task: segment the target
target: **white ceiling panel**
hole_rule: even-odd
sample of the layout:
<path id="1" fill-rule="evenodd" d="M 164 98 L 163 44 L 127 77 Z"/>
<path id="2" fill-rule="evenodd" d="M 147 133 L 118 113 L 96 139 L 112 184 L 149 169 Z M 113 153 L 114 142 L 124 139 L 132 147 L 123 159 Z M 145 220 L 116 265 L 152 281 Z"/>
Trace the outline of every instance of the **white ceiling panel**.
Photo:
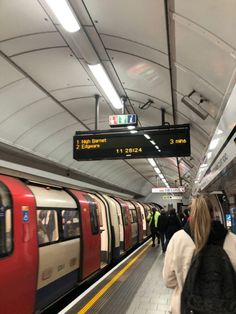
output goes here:
<path id="1" fill-rule="evenodd" d="M 49 137 L 53 135 L 61 129 L 62 125 L 64 126 L 71 125 L 73 120 L 72 119 L 69 114 L 62 109 L 53 115 L 42 121 L 30 129 L 26 132 L 19 138 L 17 139 L 15 143 L 23 147 L 27 147 L 32 150 Z M 74 121 L 74 125 L 78 122 Z"/>
<path id="2" fill-rule="evenodd" d="M 0 41 L 28 34 L 38 33 L 42 32 L 55 31 L 55 27 L 53 25 L 50 21 L 40 5 L 37 1 L 25 0 L 17 0 L 17 2 L 14 0 L 1 0 L 0 9 Z"/>
<path id="3" fill-rule="evenodd" d="M 192 30 L 187 21 L 180 20 L 179 22 L 178 17 L 175 17 L 175 37 L 176 49 L 175 60 L 180 64 L 192 71 L 218 90 L 222 93 L 226 91 L 236 63 L 236 60 L 220 47 L 198 32 Z"/>
<path id="4" fill-rule="evenodd" d="M 92 0 L 86 0 L 84 1 L 97 28 L 99 33 L 111 35 L 133 40 L 134 41 L 162 51 L 167 52 L 166 30 L 165 21 L 164 0 L 151 0 L 147 1 L 143 0 L 138 1 L 134 0 L 121 0 L 117 1 L 103 0 L 96 2 Z M 129 14 L 125 14 L 125 12 L 129 12 Z"/>
<path id="5" fill-rule="evenodd" d="M 67 46 L 65 42 L 62 38 L 60 34 L 57 32 L 50 32 L 48 33 L 44 33 L 24 36 L 5 41 L 0 43 L 0 48 L 6 55 L 11 56 L 18 54 L 24 53 L 28 51 L 38 50 L 46 48 L 63 47 Z"/>
<path id="6" fill-rule="evenodd" d="M 99 94 L 99 92 L 95 85 L 91 85 L 91 82 L 90 85 L 73 86 L 56 90 L 51 91 L 51 94 L 57 99 L 62 102 L 66 100 L 76 99 L 83 98 L 90 96 L 94 96 L 95 94 Z"/>
<path id="7" fill-rule="evenodd" d="M 101 37 L 106 49 L 110 50 L 121 51 L 125 53 L 140 57 L 142 58 L 164 66 L 167 68 L 169 67 L 169 63 L 168 56 L 167 54 L 155 49 L 145 45 L 142 45 L 136 42 L 121 38 L 107 35 L 102 35 Z"/>
<path id="8" fill-rule="evenodd" d="M 63 142 L 61 140 L 59 144 L 58 142 L 58 146 L 53 149 L 47 156 L 47 158 L 57 161 L 59 161 L 69 152 L 70 152 L 72 157 L 73 153 L 73 150 L 72 152 L 73 144 L 73 133 L 68 135 L 67 136 L 67 140 L 66 138 Z"/>
<path id="9" fill-rule="evenodd" d="M 0 125 L 0 132 L 8 141 L 13 142 L 17 141 L 24 133 L 28 131 L 41 122 L 62 111 L 60 107 L 51 100 L 47 98 L 45 98 L 38 101 L 23 107 L 12 115 L 5 119 Z"/>
<path id="10" fill-rule="evenodd" d="M 27 79 L 24 79 L 17 81 L 12 84 L 0 89 L 0 99 L 1 109 L 0 122 L 2 123 L 8 119 L 19 111 L 23 108 L 46 97 L 46 95 Z"/>
<path id="11" fill-rule="evenodd" d="M 41 85 L 49 91 L 56 89 L 69 87 L 77 85 L 87 85 L 90 80 L 87 74 L 83 68 L 68 48 L 56 48 L 52 49 L 48 49 L 29 53 L 17 56 L 12 59 L 21 67 Z"/>
<path id="12" fill-rule="evenodd" d="M 120 78 L 126 88 L 136 91 L 141 91 L 146 94 L 152 96 L 156 97 L 168 103 L 171 103 L 170 85 L 169 74 L 169 70 L 158 65 L 142 59 L 132 56 L 117 52 L 110 52 L 109 54 L 112 59 L 113 63 Z"/>
<path id="13" fill-rule="evenodd" d="M 92 120 L 93 123 L 95 123 L 95 100 L 94 96 L 89 96 L 91 97 L 88 97 L 76 99 L 65 101 L 63 103 L 64 106 L 68 109 L 76 116 L 81 120 L 85 121 L 87 123 L 88 120 Z M 109 114 L 112 114 L 112 111 L 107 105 L 104 101 L 100 102 L 99 109 L 99 119 L 102 120 L 109 122 Z"/>
<path id="14" fill-rule="evenodd" d="M 167 103 L 160 99 L 151 95 L 144 93 L 140 90 L 141 91 L 136 90 L 138 91 L 129 90 L 128 88 L 125 90 L 132 104 L 133 102 L 137 107 L 137 104 L 143 105 L 150 99 L 155 102 L 151 105 L 154 106 L 158 108 L 162 108 L 166 109 L 166 111 L 170 112 L 172 111 L 172 107 L 170 103 Z M 129 105 L 129 103 L 126 104 Z"/>
<path id="15" fill-rule="evenodd" d="M 47 156 L 49 155 L 61 145 L 70 139 L 72 140 L 74 134 L 78 127 L 78 124 L 75 123 L 73 118 L 68 116 L 66 120 L 65 118 L 59 125 L 58 129 L 55 133 L 51 134 L 50 134 L 33 148 L 34 151 L 39 153 L 42 155 Z M 82 129 L 81 125 L 79 128 Z M 71 121 L 70 123 L 69 125 L 69 121 Z M 72 150 L 72 145 L 71 148 Z"/>
<path id="16" fill-rule="evenodd" d="M 2 73 L 0 76 L 0 91 L 1 93 L 1 88 L 18 80 L 20 80 L 24 78 L 23 74 L 22 74 L 11 65 L 5 59 L 0 56 L 0 65 L 1 73 Z M 1 75 L 3 74 L 4 72 L 4 75 Z"/>
<path id="17" fill-rule="evenodd" d="M 203 28 L 208 30 L 214 34 L 222 40 L 230 45 L 236 49 L 236 38 L 234 30 L 236 29 L 236 20 L 235 15 L 236 7 L 235 0 L 229 0 L 225 1 L 219 0 L 202 0 L 198 1 L 192 0 L 179 0 L 175 1 L 170 1 L 172 10 L 174 10 L 180 15 L 188 17 L 188 19 L 194 22 L 199 25 Z"/>

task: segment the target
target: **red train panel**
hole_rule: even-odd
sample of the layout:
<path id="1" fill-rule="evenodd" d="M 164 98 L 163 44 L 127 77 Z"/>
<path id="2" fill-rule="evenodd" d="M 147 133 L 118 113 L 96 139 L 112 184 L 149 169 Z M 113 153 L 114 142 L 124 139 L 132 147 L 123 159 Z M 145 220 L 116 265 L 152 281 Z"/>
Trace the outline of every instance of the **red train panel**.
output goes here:
<path id="1" fill-rule="evenodd" d="M 8 189 L 12 198 L 13 227 L 13 250 L 11 254 L 0 259 L 0 279 L 1 277 L 0 292 L 1 299 L 0 306 L 0 313 L 9 314 L 19 313 L 30 314 L 34 312 L 36 289 L 38 262 L 38 247 L 36 225 L 35 200 L 30 190 L 19 180 L 11 177 L 0 175 L 0 180 Z"/>
<path id="2" fill-rule="evenodd" d="M 82 280 L 99 269 L 100 267 L 100 253 L 101 249 L 100 228 L 97 212 L 97 206 L 95 202 L 91 196 L 85 192 L 74 190 L 70 190 L 71 192 L 77 200 L 80 206 L 81 212 L 81 230 L 82 236 L 81 238 L 82 242 L 82 246 L 81 275 Z"/>

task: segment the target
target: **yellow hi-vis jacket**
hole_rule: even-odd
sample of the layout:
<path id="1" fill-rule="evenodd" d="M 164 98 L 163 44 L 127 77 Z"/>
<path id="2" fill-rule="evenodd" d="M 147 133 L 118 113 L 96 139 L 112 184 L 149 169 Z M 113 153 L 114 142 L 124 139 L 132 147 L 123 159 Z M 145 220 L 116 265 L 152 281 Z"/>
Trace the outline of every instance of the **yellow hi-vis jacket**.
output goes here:
<path id="1" fill-rule="evenodd" d="M 154 225 L 156 229 L 158 225 L 158 218 L 160 215 L 161 214 L 157 211 L 155 211 L 154 218 Z M 147 219 L 147 220 L 149 224 L 150 227 L 151 225 L 151 224 L 153 217 L 153 212 L 151 211 L 148 216 Z"/>

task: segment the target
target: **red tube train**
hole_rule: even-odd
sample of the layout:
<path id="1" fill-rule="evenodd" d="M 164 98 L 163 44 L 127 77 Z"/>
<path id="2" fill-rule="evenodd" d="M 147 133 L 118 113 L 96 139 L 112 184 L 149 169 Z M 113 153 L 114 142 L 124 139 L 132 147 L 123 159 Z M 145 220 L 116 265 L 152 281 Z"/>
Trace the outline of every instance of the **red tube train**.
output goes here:
<path id="1" fill-rule="evenodd" d="M 0 175 L 0 294 L 1 298 L 0 307 L 0 313 L 9 314 L 19 313 L 26 314 L 39 311 L 59 298 L 105 266 L 120 258 L 124 253 L 135 245 L 143 241 L 149 234 L 146 218 L 150 209 L 149 205 L 134 201 L 129 201 L 95 192 L 91 192 L 54 186 L 49 186 L 33 182 L 27 182 L 14 177 Z"/>

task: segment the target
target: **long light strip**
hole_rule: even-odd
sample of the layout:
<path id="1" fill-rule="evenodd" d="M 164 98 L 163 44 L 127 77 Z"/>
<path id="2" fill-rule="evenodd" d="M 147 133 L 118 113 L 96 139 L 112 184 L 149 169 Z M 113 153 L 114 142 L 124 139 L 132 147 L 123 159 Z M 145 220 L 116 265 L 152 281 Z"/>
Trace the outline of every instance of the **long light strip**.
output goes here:
<path id="1" fill-rule="evenodd" d="M 150 139 L 150 136 L 148 134 L 144 134 L 144 136 L 148 139 Z"/>
<path id="2" fill-rule="evenodd" d="M 159 177 L 166 186 L 169 187 L 169 185 L 163 174 L 162 174 L 160 170 L 157 166 L 155 160 L 152 158 L 148 158 L 148 160 L 151 165 L 152 166 L 153 166 L 155 171 L 158 175 Z"/>
<path id="3" fill-rule="evenodd" d="M 88 65 L 93 74 L 101 87 L 105 93 L 111 103 L 115 109 L 119 109 L 123 108 L 123 104 L 121 100 L 111 82 L 102 65 L 101 64 L 98 64 L 94 65 Z"/>
<path id="4" fill-rule="evenodd" d="M 161 174 L 161 172 L 159 168 L 157 167 L 155 167 L 154 170 L 155 170 L 157 174 Z"/>
<path id="5" fill-rule="evenodd" d="M 75 15 L 71 9 L 67 1 L 65 0 L 46 0 L 46 1 L 52 10 L 55 15 L 58 19 L 63 27 L 64 27 L 66 31 L 71 32 L 77 32 L 81 28 L 79 23 Z"/>
<path id="6" fill-rule="evenodd" d="M 148 160 L 151 165 L 151 166 L 156 167 L 156 163 L 154 159 L 152 158 L 148 158 Z"/>

